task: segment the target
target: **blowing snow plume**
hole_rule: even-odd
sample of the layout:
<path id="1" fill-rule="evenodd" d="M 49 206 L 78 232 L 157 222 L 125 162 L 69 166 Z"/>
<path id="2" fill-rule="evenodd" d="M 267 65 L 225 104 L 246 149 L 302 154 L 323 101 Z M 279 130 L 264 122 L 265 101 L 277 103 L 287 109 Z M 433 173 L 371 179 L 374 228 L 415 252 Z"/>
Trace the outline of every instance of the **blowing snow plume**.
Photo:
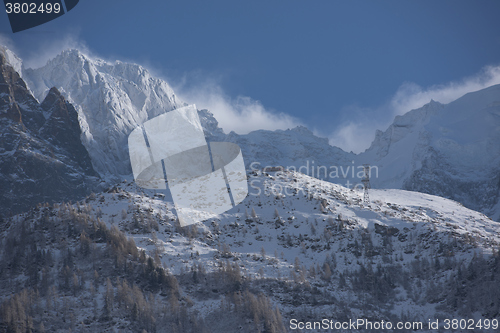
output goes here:
<path id="1" fill-rule="evenodd" d="M 350 119 L 346 121 L 329 135 L 330 144 L 337 146 L 347 151 L 352 151 L 356 153 L 360 153 L 369 147 L 374 138 L 374 134 L 377 129 L 386 129 L 393 121 L 395 116 L 404 114 L 411 110 L 419 108 L 433 100 L 445 104 L 449 103 L 470 92 L 477 91 L 500 83 L 500 66 L 487 66 L 478 73 L 472 76 L 456 81 L 424 88 L 414 83 L 410 82 L 403 83 L 388 103 L 377 108 L 362 108 L 355 106 L 346 107 L 344 113 L 349 114 Z"/>
<path id="2" fill-rule="evenodd" d="M 227 132 L 233 131 L 239 134 L 246 134 L 252 131 L 261 129 L 268 130 L 286 129 L 293 128 L 301 124 L 301 121 L 287 114 L 274 112 L 264 107 L 260 101 L 244 96 L 239 96 L 232 98 L 226 94 L 221 86 L 213 79 L 207 79 L 198 77 L 191 80 L 199 83 L 187 88 L 186 79 L 179 85 L 174 88 L 182 99 L 191 103 L 195 103 L 199 108 L 207 108 L 213 113 L 219 122 L 220 126 Z"/>

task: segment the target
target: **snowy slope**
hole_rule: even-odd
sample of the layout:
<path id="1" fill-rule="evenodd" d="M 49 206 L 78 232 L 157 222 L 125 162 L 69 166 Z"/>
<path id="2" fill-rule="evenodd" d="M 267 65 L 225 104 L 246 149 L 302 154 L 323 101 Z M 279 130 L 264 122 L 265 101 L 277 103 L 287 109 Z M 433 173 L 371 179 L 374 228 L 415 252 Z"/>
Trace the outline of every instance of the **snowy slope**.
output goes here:
<path id="1" fill-rule="evenodd" d="M 216 218 L 194 225 L 199 233 L 205 233 L 203 243 L 195 242 L 196 246 L 187 247 L 181 242 L 170 239 L 175 226 L 176 214 L 168 195 L 161 191 L 142 191 L 133 183 L 124 182 L 95 197 L 91 204 L 95 211 L 99 210 L 103 221 L 116 224 L 134 235 L 137 244 L 151 250 L 148 232 L 144 238 L 138 229 L 131 228 L 126 221 L 132 212 L 147 212 L 162 224 L 157 235 L 158 241 L 167 253 L 179 254 L 187 260 L 194 252 L 215 254 L 213 246 L 219 242 L 227 244 L 242 257 L 260 253 L 262 246 L 270 256 L 276 249 L 279 253 L 289 247 L 279 238 L 290 233 L 296 244 L 301 234 L 307 246 L 315 245 L 316 250 L 310 249 L 303 251 L 299 248 L 287 251 L 286 261 L 291 261 L 298 255 L 304 265 L 310 259 L 316 260 L 324 259 L 324 255 L 316 256 L 315 252 L 322 252 L 328 247 L 333 247 L 333 252 L 340 253 L 343 235 L 334 233 L 341 223 L 344 231 L 369 231 L 381 235 L 381 230 L 391 230 L 393 237 L 398 238 L 393 252 L 397 253 L 410 243 L 405 239 L 415 238 L 424 233 L 425 237 L 413 245 L 415 250 L 402 255 L 409 260 L 417 254 L 428 257 L 437 256 L 427 245 L 437 246 L 440 242 L 446 243 L 450 237 L 464 240 L 462 251 L 456 255 L 468 259 L 468 249 L 476 248 L 487 254 L 500 245 L 500 225 L 481 213 L 473 211 L 454 201 L 436 196 L 415 192 L 394 189 L 386 190 L 370 190 L 370 204 L 363 204 L 363 191 L 352 190 L 295 172 L 285 172 L 261 173 L 249 173 L 250 180 L 249 195 L 243 203 Z M 332 231 L 335 240 L 323 238 L 324 228 Z M 175 271 L 180 269 L 178 259 L 168 264 Z M 252 274 L 256 274 L 261 265 L 249 264 Z M 466 240 L 475 238 L 475 245 L 467 244 Z M 214 225 L 218 225 L 218 232 L 214 232 Z M 256 212 L 256 217 L 252 216 L 252 209 Z M 315 233 L 310 229 L 314 225 Z M 246 234 L 252 231 L 254 235 Z"/>
<path id="2" fill-rule="evenodd" d="M 412 171 L 417 167 L 415 157 L 414 150 L 419 144 L 421 149 L 426 149 L 426 136 L 421 133 L 425 125 L 429 123 L 432 117 L 438 113 L 443 107 L 443 105 L 432 100 L 430 103 L 419 109 L 411 111 L 401 116 L 396 116 L 394 121 L 385 132 L 377 131 L 375 138 L 369 149 L 359 155 L 358 160 L 375 165 L 381 170 L 379 177 L 372 178 L 372 185 L 377 188 L 379 187 L 388 188 L 402 188 L 404 181 L 410 176 Z"/>
<path id="3" fill-rule="evenodd" d="M 178 225 L 172 201 L 162 192 L 143 191 L 127 180 L 74 204 L 46 205 L 8 219 L 0 233 L 2 244 L 1 262 L 5 269 L 0 270 L 2 311 L 11 294 L 40 285 L 41 304 L 49 304 L 43 312 L 32 311 L 37 328 L 41 320 L 52 331 L 66 331 L 72 321 L 91 331 L 138 331 L 147 324 L 133 309 L 148 300 L 158 324 L 156 332 L 171 332 L 167 315 L 174 312 L 174 324 L 182 317 L 174 311 L 181 305 L 185 315 L 195 315 L 210 332 L 232 331 L 253 333 L 259 330 L 259 316 L 243 314 L 241 298 L 252 294 L 266 297 L 272 304 L 265 309 L 278 309 L 285 328 L 276 332 L 297 332 L 289 324 L 293 318 L 305 323 L 326 318 L 339 322 L 360 318 L 380 322 L 424 322 L 439 319 L 442 327 L 444 318 L 495 319 L 500 308 L 498 285 L 500 226 L 482 214 L 468 209 L 456 202 L 427 194 L 398 190 L 372 190 L 370 204 L 363 204 L 361 192 L 292 172 L 266 174 L 253 171 L 250 176 L 250 196 L 241 204 L 229 211 L 205 222 L 183 228 Z M 154 287 L 155 275 L 162 268 L 177 281 Z M 27 260 L 41 262 L 30 265 L 16 264 Z M 31 235 L 28 244 L 20 242 L 26 234 Z M 178 329 L 177 332 L 198 332 L 202 330 Z M 122 294 L 126 281 L 130 295 Z M 22 257 L 20 248 L 33 254 Z M 435 332 L 424 327 L 418 332 Z M 374 332 L 362 327 L 359 332 Z M 41 272 L 41 281 L 34 273 Z M 477 333 L 489 330 L 473 329 Z"/>
<path id="4" fill-rule="evenodd" d="M 399 317 L 402 309 L 411 312 L 413 317 L 420 320 L 437 316 L 436 304 L 424 300 L 430 286 L 416 288 L 419 296 L 410 296 L 409 289 L 394 289 L 396 294 L 387 301 L 393 305 L 392 311 L 364 309 L 362 303 L 368 301 L 356 291 L 328 281 L 326 263 L 334 276 L 346 278 L 355 287 L 359 270 L 377 271 L 398 265 L 409 271 L 422 262 L 444 268 L 426 281 L 432 285 L 444 284 L 456 274 L 450 265 L 467 266 L 475 256 L 489 257 L 500 244 L 500 225 L 482 214 L 468 209 L 454 201 L 426 194 L 397 190 L 370 190 L 371 201 L 369 205 L 362 204 L 362 193 L 296 173 L 270 174 L 250 173 L 250 195 L 243 203 L 217 218 L 183 229 L 177 226 L 172 202 L 163 193 L 148 191 L 140 193 L 133 183 L 124 182 L 105 193 L 99 194 L 78 205 L 89 210 L 109 226 L 117 226 L 129 236 L 133 237 L 136 244 L 152 257 L 157 257 L 173 274 L 181 276 L 201 264 L 207 272 L 215 272 L 220 269 L 220 262 L 227 260 L 238 265 L 243 275 L 250 279 L 264 279 L 268 284 L 278 280 L 301 285 L 299 294 L 277 288 L 270 294 L 282 310 L 286 319 L 295 318 L 303 302 L 292 298 L 305 299 L 310 287 L 315 287 L 316 305 L 308 304 L 308 310 L 315 313 L 314 320 L 338 311 L 346 304 L 352 316 L 387 318 L 388 313 Z M 206 314 L 218 306 L 218 300 L 195 300 L 195 309 Z M 149 221 L 158 222 L 157 231 L 147 231 Z M 408 277 L 410 285 L 418 279 Z"/>

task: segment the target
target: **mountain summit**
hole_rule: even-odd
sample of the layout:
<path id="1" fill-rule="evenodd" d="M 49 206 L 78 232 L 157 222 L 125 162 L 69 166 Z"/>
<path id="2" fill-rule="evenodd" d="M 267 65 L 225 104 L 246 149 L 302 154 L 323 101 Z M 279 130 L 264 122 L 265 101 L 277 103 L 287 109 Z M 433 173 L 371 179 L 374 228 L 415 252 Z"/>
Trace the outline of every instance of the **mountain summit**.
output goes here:
<path id="1" fill-rule="evenodd" d="M 397 117 L 385 132 L 378 132 L 374 141 L 369 149 L 358 156 L 358 161 L 379 166 L 379 178 L 373 179 L 372 184 L 379 188 L 399 188 L 432 194 L 453 199 L 472 209 L 483 212 L 497 221 L 500 217 L 500 84 L 478 91 L 469 93 L 454 101 L 445 105 L 432 101 L 421 108 Z"/>
<path id="2" fill-rule="evenodd" d="M 81 138 L 91 157 L 94 168 L 103 176 L 128 175 L 130 171 L 126 140 L 128 135 L 133 129 L 147 120 L 167 111 L 173 110 L 183 104 L 177 99 L 169 85 L 165 82 L 151 77 L 148 71 L 137 65 L 118 62 L 111 64 L 101 60 L 94 60 L 75 49 L 63 52 L 55 58 L 51 60 L 43 67 L 35 70 L 27 69 L 24 73 L 28 85 L 32 88 L 35 96 L 39 100 L 43 100 L 51 87 L 56 87 L 76 108 L 82 133 Z"/>

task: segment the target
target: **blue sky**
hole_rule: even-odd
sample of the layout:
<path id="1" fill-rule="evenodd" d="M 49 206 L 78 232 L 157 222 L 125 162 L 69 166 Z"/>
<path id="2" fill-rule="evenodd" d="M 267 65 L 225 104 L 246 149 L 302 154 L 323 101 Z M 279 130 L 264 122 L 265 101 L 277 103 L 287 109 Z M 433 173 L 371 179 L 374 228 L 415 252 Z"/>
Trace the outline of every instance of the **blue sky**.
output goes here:
<path id="1" fill-rule="evenodd" d="M 450 0 L 432 1 L 291 0 L 221 1 L 180 1 L 80 0 L 79 5 L 69 13 L 47 24 L 12 35 L 6 14 L 0 13 L 0 40 L 12 47 L 30 66 L 38 66 L 64 48 L 78 46 L 95 56 L 110 60 L 117 59 L 139 63 L 167 80 L 184 99 L 201 107 L 210 107 L 226 131 L 233 130 L 242 133 L 259 128 L 274 129 L 304 124 L 320 135 L 329 137 L 331 143 L 348 150 L 361 151 L 369 146 L 376 128 L 384 129 L 396 115 L 434 99 L 446 103 L 467 91 L 500 82 L 500 0 L 473 1 Z"/>

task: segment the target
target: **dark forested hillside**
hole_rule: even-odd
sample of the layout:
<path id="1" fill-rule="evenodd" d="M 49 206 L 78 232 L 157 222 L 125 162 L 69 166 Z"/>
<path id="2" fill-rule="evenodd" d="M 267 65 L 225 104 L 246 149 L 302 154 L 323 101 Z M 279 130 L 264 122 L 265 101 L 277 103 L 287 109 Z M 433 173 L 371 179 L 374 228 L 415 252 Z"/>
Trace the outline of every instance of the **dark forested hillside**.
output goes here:
<path id="1" fill-rule="evenodd" d="M 89 214 L 88 206 L 62 205 L 40 206 L 24 214 L 4 221 L 5 230 L 1 242 L 2 253 L 0 263 L 0 292 L 3 296 L 0 311 L 0 332 L 54 332 L 58 331 L 101 332 L 113 327 L 125 332 L 215 332 L 229 323 L 222 325 L 215 320 L 208 319 L 191 309 L 193 302 L 192 297 L 221 299 L 220 305 L 211 312 L 209 317 L 224 317 L 231 313 L 233 324 L 246 327 L 246 331 L 285 332 L 279 309 L 272 306 L 267 296 L 250 292 L 253 283 L 242 276 L 237 266 L 222 260 L 217 271 L 207 274 L 201 264 L 190 271 L 176 277 L 160 265 L 157 259 L 146 255 L 145 251 L 137 248 L 133 238 L 127 237 L 115 227 L 107 228 L 103 222 Z M 182 289 L 193 291 L 191 296 Z"/>

